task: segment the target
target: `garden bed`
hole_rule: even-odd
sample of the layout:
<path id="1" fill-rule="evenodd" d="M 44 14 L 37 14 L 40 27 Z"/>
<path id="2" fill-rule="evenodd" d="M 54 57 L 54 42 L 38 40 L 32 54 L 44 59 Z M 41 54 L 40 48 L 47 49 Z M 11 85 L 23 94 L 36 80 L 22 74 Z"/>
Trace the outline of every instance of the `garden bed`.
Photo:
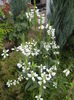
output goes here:
<path id="1" fill-rule="evenodd" d="M 8 4 L 8 10 L 5 5 L 4 8 L 4 13 L 1 7 L 0 15 L 1 13 L 1 18 L 5 17 L 5 19 L 0 21 L 0 27 L 1 25 L 0 34 L 0 49 L 1 47 L 0 56 L 0 99 L 7 100 L 73 100 L 74 79 L 74 59 L 73 54 L 74 56 L 74 50 L 70 46 L 67 50 L 67 47 L 66 47 L 62 49 L 61 48 L 56 42 L 56 33 L 55 35 L 56 30 L 54 29 L 53 24 L 51 27 L 50 23 L 46 23 L 46 20 L 45 11 L 40 12 L 35 3 L 33 7 L 31 4 L 28 4 L 28 8 L 24 7 L 23 3 L 22 2 L 26 2 L 24 0 L 22 1 L 17 0 L 19 1 L 15 3 L 19 3 L 21 2 L 22 6 L 20 5 L 21 8 L 19 12 L 18 11 L 18 4 L 16 8 L 14 4 L 14 1 L 11 2 L 12 6 L 10 7 L 10 4 L 7 2 L 4 3 L 7 4 Z M 14 11 L 9 9 L 12 7 L 13 10 L 13 6 L 15 9 L 15 11 Z M 24 11 L 26 8 L 26 12 Z"/>

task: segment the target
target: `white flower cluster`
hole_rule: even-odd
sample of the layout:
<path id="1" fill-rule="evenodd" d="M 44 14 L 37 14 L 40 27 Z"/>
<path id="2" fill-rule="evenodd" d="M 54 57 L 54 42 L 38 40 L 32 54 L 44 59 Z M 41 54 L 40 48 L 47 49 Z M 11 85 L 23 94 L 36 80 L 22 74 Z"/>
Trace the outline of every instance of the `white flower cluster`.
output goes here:
<path id="1" fill-rule="evenodd" d="M 40 12 L 38 16 L 37 14 L 38 18 L 37 20 L 38 24 L 42 24 L 41 25 L 45 24 L 45 14 L 40 14 Z"/>
<path id="2" fill-rule="evenodd" d="M 24 67 L 24 63 L 20 60 L 18 64 L 17 62 L 17 66 L 19 69 Z"/>
<path id="3" fill-rule="evenodd" d="M 38 77 L 38 74 L 32 70 L 31 69 L 31 62 L 28 62 L 28 65 L 25 65 L 25 62 L 24 64 L 21 60 L 17 65 L 18 68 L 21 69 L 22 69 L 22 73 L 24 74 L 24 78 L 27 80 L 32 79 L 33 83 L 34 82 L 36 77 Z"/>
<path id="4" fill-rule="evenodd" d="M 32 12 L 26 12 L 26 16 L 29 21 L 31 22 L 31 21 L 34 17 L 34 11 L 30 11 Z"/>
<path id="5" fill-rule="evenodd" d="M 42 64 L 39 66 L 37 66 L 38 70 L 39 70 L 38 73 L 34 71 L 33 70 L 31 63 L 32 62 L 28 62 L 28 64 L 27 65 L 21 61 L 20 60 L 18 64 L 17 62 L 17 67 L 20 69 L 22 69 L 22 74 L 16 79 L 18 80 L 15 80 L 11 81 L 13 80 L 8 80 L 7 84 L 5 84 L 9 87 L 13 85 L 15 86 L 15 85 L 20 83 L 23 79 L 26 79 L 28 81 L 30 78 L 33 82 L 37 82 L 38 83 L 41 88 L 42 86 L 42 89 L 46 89 L 48 81 L 49 83 L 50 81 L 50 80 L 54 78 L 56 74 L 57 69 L 56 66 L 56 65 L 51 66 L 53 67 L 47 68 L 47 66 L 43 66 Z M 67 77 L 70 73 L 71 72 L 67 69 L 62 72 L 66 74 Z M 44 99 L 40 96 L 42 95 L 39 95 L 34 97 L 38 100 L 42 100 Z M 57 88 L 57 82 L 54 82 L 53 80 L 53 85 L 52 83 L 53 87 Z"/>
<path id="6" fill-rule="evenodd" d="M 21 75 L 16 79 L 18 80 L 7 80 L 9 81 L 5 84 L 9 87 L 13 85 L 16 86 L 14 85 L 18 84 L 24 79 L 22 75 Z"/>
<path id="7" fill-rule="evenodd" d="M 32 68 L 31 62 L 29 62 L 26 64 L 21 61 L 20 60 L 18 64 L 17 62 L 17 67 L 22 70 L 22 74 L 16 79 L 18 80 L 12 80 L 14 81 L 10 80 L 7 80 L 9 81 L 5 84 L 9 87 L 13 85 L 15 86 L 15 85 L 20 83 L 23 79 L 27 80 L 27 81 L 31 79 L 33 82 L 37 82 L 40 88 L 41 87 L 43 88 L 41 89 L 46 89 L 47 82 L 50 82 L 51 78 L 53 78 L 56 74 L 57 69 L 56 66 L 52 66 L 51 68 L 47 68 L 47 67 L 42 65 L 41 63 L 41 65 L 36 67 L 39 71 L 38 70 L 38 74 L 35 70 L 34 72 L 34 68 Z M 34 97 L 38 100 L 42 100 L 44 99 L 40 96 L 42 95 L 39 95 Z M 54 82 L 53 87 L 55 87 L 56 89 L 57 85 L 56 82 L 55 84 Z"/>
<path id="8" fill-rule="evenodd" d="M 17 62 L 17 66 L 20 70 L 21 68 L 23 73 L 24 73 L 29 71 L 31 67 L 31 61 L 30 63 L 29 61 L 27 65 L 20 60 L 18 64 Z M 24 78 L 25 78 L 25 77 L 24 76 Z"/>
<path id="9" fill-rule="evenodd" d="M 43 46 L 46 51 L 48 52 L 49 51 L 51 47 L 50 43 L 46 42 L 43 42 Z"/>
<path id="10" fill-rule="evenodd" d="M 29 21 L 30 21 L 31 23 L 32 19 L 34 19 L 34 15 L 36 12 L 36 16 L 41 16 L 39 14 L 39 10 L 36 6 L 34 11 L 34 8 L 27 12 L 26 11 L 26 16 Z"/>
<path id="11" fill-rule="evenodd" d="M 18 64 L 17 62 L 17 67 L 22 70 L 22 72 L 24 75 L 21 74 L 17 79 L 18 80 L 11 81 L 13 80 L 8 80 L 7 84 L 6 84 L 9 88 L 11 85 L 15 85 L 18 84 L 24 79 L 28 80 L 29 79 L 27 75 L 26 75 L 29 70 L 30 72 L 31 62 L 28 62 L 27 66 L 24 64 L 26 63 L 24 63 L 20 60 Z"/>
<path id="12" fill-rule="evenodd" d="M 29 21 L 31 22 L 34 18 L 36 15 L 36 19 L 34 19 L 38 21 L 37 22 L 40 26 L 39 25 L 38 29 L 42 29 L 42 31 L 45 27 L 44 28 L 45 20 L 45 15 L 44 14 L 40 14 L 39 9 L 37 7 L 34 9 L 32 9 L 28 12 L 26 12 L 26 16 Z"/>
<path id="13" fill-rule="evenodd" d="M 46 88 L 47 81 L 48 83 L 52 77 L 53 78 L 56 74 L 56 70 L 57 70 L 56 66 L 53 66 L 50 68 L 49 69 L 45 66 L 39 65 L 41 66 L 37 66 L 40 68 L 40 76 L 37 77 L 38 81 L 38 83 L 41 87 L 42 85 L 45 90 Z"/>
<path id="14" fill-rule="evenodd" d="M 51 36 L 51 40 L 50 45 L 51 45 L 54 52 L 52 53 L 56 55 L 57 54 L 59 54 L 59 51 L 56 50 L 60 48 L 56 43 L 55 38 L 55 29 L 53 29 L 53 27 L 48 25 L 47 23 L 46 27 L 48 36 Z"/>
<path id="15" fill-rule="evenodd" d="M 42 65 L 42 63 L 39 67 L 38 65 L 37 67 L 39 71 L 39 75 L 37 72 L 33 71 L 33 68 L 31 68 L 32 64 L 31 66 L 31 62 L 27 62 L 29 63 L 27 65 L 21 61 L 20 60 L 18 64 L 17 62 L 17 67 L 22 70 L 22 75 L 19 76 L 17 80 L 12 81 L 12 80 L 7 82 L 6 86 L 7 85 L 9 87 L 12 85 L 20 84 L 19 83 L 22 79 L 26 79 L 27 80 L 32 79 L 32 80 L 34 83 L 36 79 L 40 87 L 41 86 L 42 86 L 44 90 L 45 88 L 46 90 L 46 85 L 49 80 L 50 82 L 50 79 L 54 77 L 56 74 L 56 70 L 57 70 L 56 66 L 52 66 L 52 67 L 48 69 L 47 67 Z"/>
<path id="16" fill-rule="evenodd" d="M 70 70 L 68 69 L 66 69 L 62 72 L 65 73 L 66 77 L 70 74 Z"/>
<path id="17" fill-rule="evenodd" d="M 26 42 L 25 45 L 21 44 L 18 48 L 17 46 L 17 50 L 22 52 L 22 54 L 28 57 L 31 56 L 35 56 L 39 55 L 40 51 L 39 48 L 38 50 L 36 44 L 37 46 L 37 42 L 33 41 L 34 42 Z"/>
<path id="18" fill-rule="evenodd" d="M 45 18 L 44 14 L 40 14 L 40 16 L 37 20 L 37 21 L 40 26 L 37 28 L 42 30 L 46 28 L 45 27 L 44 25 L 46 21 Z"/>
<path id="19" fill-rule="evenodd" d="M 1 55 L 4 59 L 9 56 L 9 52 L 8 54 L 9 50 L 7 49 L 8 50 L 4 49 L 2 54 Z"/>

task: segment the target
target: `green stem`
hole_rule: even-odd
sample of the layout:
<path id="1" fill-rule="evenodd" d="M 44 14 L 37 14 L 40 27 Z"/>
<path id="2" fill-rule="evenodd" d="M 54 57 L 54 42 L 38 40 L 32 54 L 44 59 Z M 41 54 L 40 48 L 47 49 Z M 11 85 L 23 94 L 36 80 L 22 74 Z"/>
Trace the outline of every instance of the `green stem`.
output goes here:
<path id="1" fill-rule="evenodd" d="M 36 0 L 34 0 L 34 20 L 35 18 L 34 23 L 35 27 L 35 31 L 37 31 L 36 27 L 37 25 L 37 18 L 35 10 L 36 8 Z"/>

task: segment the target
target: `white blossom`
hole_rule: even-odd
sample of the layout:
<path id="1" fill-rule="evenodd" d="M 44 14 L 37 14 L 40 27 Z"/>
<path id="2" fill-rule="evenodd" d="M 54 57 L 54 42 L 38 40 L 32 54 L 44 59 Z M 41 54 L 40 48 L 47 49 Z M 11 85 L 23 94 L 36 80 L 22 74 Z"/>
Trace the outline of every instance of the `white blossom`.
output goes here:
<path id="1" fill-rule="evenodd" d="M 45 22 L 45 17 L 41 17 L 40 19 L 36 19 L 38 20 L 38 24 L 44 24 Z"/>
<path id="2" fill-rule="evenodd" d="M 17 63 L 17 67 L 20 69 L 21 68 L 23 68 L 24 64 L 20 59 L 19 63 Z"/>
<path id="3" fill-rule="evenodd" d="M 49 25 L 47 23 L 45 28 L 47 29 Z"/>
<path id="4" fill-rule="evenodd" d="M 0 55 L 3 56 L 4 59 L 9 56 L 8 52 L 10 51 L 7 49 L 8 50 L 4 49 L 2 54 Z"/>
<path id="5" fill-rule="evenodd" d="M 65 73 L 66 77 L 70 74 L 70 70 L 68 69 L 66 69 L 62 72 Z"/>
<path id="6" fill-rule="evenodd" d="M 38 81 L 38 84 L 41 86 L 42 85 L 42 81 Z"/>
<path id="7" fill-rule="evenodd" d="M 50 51 L 49 50 L 51 47 L 49 43 L 47 42 L 48 43 L 44 42 L 43 45 L 46 51 Z"/>
<path id="8" fill-rule="evenodd" d="M 42 95 L 39 95 L 34 97 L 38 100 L 42 100 L 44 99 L 40 96 Z"/>
<path id="9" fill-rule="evenodd" d="M 57 88 L 57 82 L 53 82 L 53 87 Z"/>
<path id="10" fill-rule="evenodd" d="M 42 29 L 43 30 L 44 29 L 44 25 L 42 25 L 38 27 L 38 29 Z"/>
<path id="11" fill-rule="evenodd" d="M 33 81 L 35 81 L 35 78 L 39 76 L 38 75 L 36 72 L 32 71 L 29 72 L 31 73 L 27 73 L 28 78 L 32 78 Z"/>
<path id="12" fill-rule="evenodd" d="M 26 42 L 25 45 L 23 45 L 21 44 L 18 48 L 17 46 L 17 50 L 21 51 L 22 53 L 23 54 L 28 57 L 29 56 L 35 56 L 39 55 L 40 51 L 39 48 L 38 50 L 36 44 L 38 43 L 33 40 L 32 42 Z"/>

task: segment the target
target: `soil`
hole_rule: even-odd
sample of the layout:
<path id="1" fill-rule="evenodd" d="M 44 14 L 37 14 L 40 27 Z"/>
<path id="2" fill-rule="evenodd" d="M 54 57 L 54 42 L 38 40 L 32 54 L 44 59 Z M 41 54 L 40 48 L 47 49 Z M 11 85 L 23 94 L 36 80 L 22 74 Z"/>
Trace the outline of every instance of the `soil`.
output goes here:
<path id="1" fill-rule="evenodd" d="M 14 47 L 15 45 L 16 44 L 12 41 L 7 41 L 5 40 L 3 44 L 3 47 L 5 47 L 5 49 L 10 49 Z"/>

